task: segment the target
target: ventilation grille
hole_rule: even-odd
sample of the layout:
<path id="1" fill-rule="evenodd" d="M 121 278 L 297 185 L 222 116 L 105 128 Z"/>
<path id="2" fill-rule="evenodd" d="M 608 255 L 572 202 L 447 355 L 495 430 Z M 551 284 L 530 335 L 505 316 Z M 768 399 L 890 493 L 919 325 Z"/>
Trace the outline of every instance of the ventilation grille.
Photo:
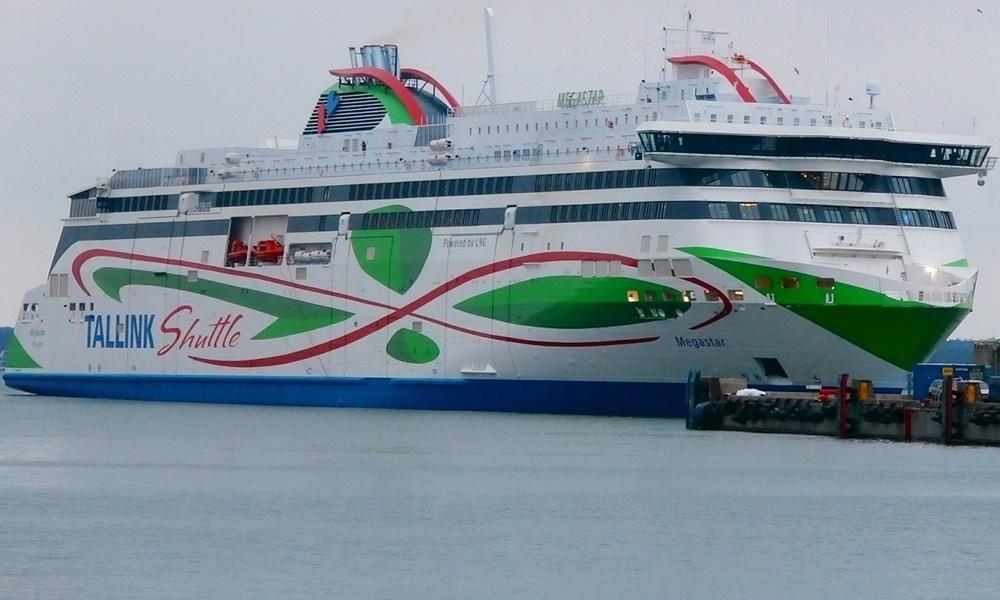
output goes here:
<path id="1" fill-rule="evenodd" d="M 358 92 L 340 94 L 339 102 L 332 115 L 326 115 L 327 98 L 327 94 L 321 94 L 315 106 L 303 133 L 307 135 L 322 133 L 329 133 L 367 131 L 374 129 L 382 120 L 387 112 L 381 101 L 376 97 L 366 93 Z M 324 129 L 317 132 L 320 114 L 325 115 Z"/>

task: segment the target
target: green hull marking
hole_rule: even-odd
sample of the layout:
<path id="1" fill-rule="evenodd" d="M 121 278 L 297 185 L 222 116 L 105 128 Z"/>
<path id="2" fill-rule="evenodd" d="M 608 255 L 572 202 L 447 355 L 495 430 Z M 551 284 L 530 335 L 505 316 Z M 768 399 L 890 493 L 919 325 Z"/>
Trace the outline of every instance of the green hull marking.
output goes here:
<path id="1" fill-rule="evenodd" d="M 620 326 L 679 317 L 690 308 L 690 304 L 682 300 L 680 292 L 669 287 L 624 277 L 605 277 L 585 278 L 578 276 L 551 276 L 528 280 L 469 298 L 455 305 L 456 309 L 475 315 L 520 325 L 561 329 L 578 329 Z M 629 291 L 637 294 L 638 301 L 629 302 Z"/>
<path id="2" fill-rule="evenodd" d="M 767 257 L 722 249 L 707 247 L 685 247 L 677 249 L 700 258 L 707 258 L 732 259 L 736 260 L 741 259 L 767 259 Z"/>
<path id="3" fill-rule="evenodd" d="M 914 365 L 924 360 L 942 340 L 954 330 L 969 311 L 967 306 L 939 307 L 919 302 L 894 299 L 879 292 L 837 281 L 834 288 L 820 287 L 816 275 L 768 266 L 754 262 L 768 260 L 703 248 L 679 248 L 722 270 L 762 293 L 772 294 L 776 303 L 880 358 L 903 369 L 911 370 Z M 782 282 L 787 279 L 797 280 L 797 287 L 784 287 Z M 758 287 L 761 279 L 768 280 L 770 287 Z M 828 294 L 833 296 L 833 303 L 827 303 Z"/>
<path id="4" fill-rule="evenodd" d="M 354 313 L 281 296 L 203 279 L 191 282 L 181 275 L 117 268 L 101 268 L 94 273 L 93 277 L 98 286 L 112 299 L 121 302 L 121 289 L 129 285 L 141 285 L 175 289 L 216 299 L 277 317 L 275 321 L 252 338 L 256 340 L 274 339 L 310 331 L 345 320 Z"/>
<path id="5" fill-rule="evenodd" d="M 6 358 L 6 365 L 8 368 L 29 369 L 36 369 L 41 367 L 27 352 L 16 335 L 13 335 L 8 346 Z"/>
<path id="6" fill-rule="evenodd" d="M 970 265 L 967 259 L 963 258 L 943 265 L 945 267 L 969 267 Z"/>
<path id="7" fill-rule="evenodd" d="M 409 329 L 399 329 L 390 339 L 386 347 L 387 354 L 398 361 L 414 364 L 425 364 L 433 361 L 439 356 L 440 351 L 436 343 L 426 335 Z"/>
<path id="8" fill-rule="evenodd" d="M 387 229 L 355 231 L 352 235 L 352 249 L 359 266 L 371 277 L 383 285 L 402 295 L 415 283 L 423 269 L 430 252 L 433 236 L 430 228 L 408 228 L 406 229 Z M 369 212 L 369 214 L 411 212 L 407 207 L 397 205 L 384 207 Z"/>
<path id="9" fill-rule="evenodd" d="M 969 311 L 962 307 L 902 306 L 832 306 L 800 305 L 786 307 L 797 314 L 830 331 L 886 361 L 906 370 L 912 370 L 915 365 L 925 360 L 937 346 L 944 339 L 957 327 Z"/>

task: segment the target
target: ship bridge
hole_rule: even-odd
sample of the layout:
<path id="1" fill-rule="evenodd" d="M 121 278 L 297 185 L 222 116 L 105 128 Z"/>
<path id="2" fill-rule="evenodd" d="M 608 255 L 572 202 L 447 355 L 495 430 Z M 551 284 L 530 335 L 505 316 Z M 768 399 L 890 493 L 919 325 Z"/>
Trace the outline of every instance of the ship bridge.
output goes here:
<path id="1" fill-rule="evenodd" d="M 872 172 L 898 171 L 906 175 L 916 171 L 925 176 L 947 177 L 977 174 L 983 175 L 994 166 L 995 160 L 987 158 L 991 146 L 984 140 L 975 137 L 891 131 L 864 128 L 813 126 L 792 127 L 775 125 L 736 125 L 721 123 L 654 121 L 639 125 L 637 132 L 646 158 L 678 166 L 716 167 L 731 166 L 737 161 L 793 169 L 816 169 L 818 161 L 843 165 L 849 161 L 856 169 Z"/>

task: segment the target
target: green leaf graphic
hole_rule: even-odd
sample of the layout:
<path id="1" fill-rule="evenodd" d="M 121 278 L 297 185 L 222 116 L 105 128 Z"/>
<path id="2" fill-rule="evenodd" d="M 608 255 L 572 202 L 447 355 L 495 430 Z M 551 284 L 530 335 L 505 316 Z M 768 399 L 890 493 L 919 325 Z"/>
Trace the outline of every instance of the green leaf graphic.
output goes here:
<path id="1" fill-rule="evenodd" d="M 684 301 L 680 292 L 668 287 L 631 278 L 616 277 L 585 278 L 578 276 L 551 276 L 528 280 L 472 297 L 455 305 L 456 309 L 475 315 L 521 325 L 562 329 L 575 329 L 608 327 L 634 324 L 653 320 L 674 319 L 690 309 L 690 304 Z"/>
<path id="2" fill-rule="evenodd" d="M 432 230 L 428 228 L 393 228 L 391 222 L 387 228 L 356 231 L 352 235 L 352 246 L 355 257 L 362 270 L 378 282 L 401 295 L 409 290 L 419 277 L 426 263 L 432 243 Z M 405 206 L 393 205 L 369 211 L 368 215 L 376 215 L 382 213 L 396 213 L 395 219 L 406 216 L 399 213 L 413 214 L 411 210 Z"/>

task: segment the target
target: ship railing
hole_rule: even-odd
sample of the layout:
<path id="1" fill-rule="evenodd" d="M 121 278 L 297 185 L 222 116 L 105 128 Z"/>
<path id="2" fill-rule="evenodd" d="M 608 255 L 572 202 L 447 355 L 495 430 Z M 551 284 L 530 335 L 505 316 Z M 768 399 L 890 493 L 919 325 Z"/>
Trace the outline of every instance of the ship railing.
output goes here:
<path id="1" fill-rule="evenodd" d="M 223 183 L 265 181 L 389 173 L 445 171 L 478 168 L 551 164 L 566 164 L 583 162 L 628 161 L 636 160 L 639 155 L 635 144 L 622 144 L 617 146 L 608 145 L 586 149 L 580 148 L 573 150 L 531 148 L 531 152 L 524 151 L 518 154 L 506 150 L 499 154 L 483 154 L 451 157 L 443 164 L 433 162 L 428 154 L 392 157 L 392 153 L 382 153 L 383 158 L 365 159 L 364 155 L 354 155 L 361 160 L 349 162 L 309 164 L 298 164 L 294 166 L 271 166 L 246 163 L 238 170 L 228 172 L 226 179 L 210 175 L 209 182 Z"/>
<path id="2" fill-rule="evenodd" d="M 109 179 L 109 189 L 128 189 L 193 185 L 205 183 L 208 177 L 208 170 L 204 168 L 188 168 L 167 167 L 161 168 L 118 170 Z"/>
<path id="3" fill-rule="evenodd" d="M 563 106 L 558 99 L 473 106 L 466 106 L 455 109 L 456 116 L 477 116 L 503 114 L 522 112 L 535 112 L 555 110 L 595 109 L 605 106 L 617 106 L 637 103 L 634 95 L 619 94 L 621 95 L 605 95 L 599 104 L 585 104 L 573 106 Z"/>

